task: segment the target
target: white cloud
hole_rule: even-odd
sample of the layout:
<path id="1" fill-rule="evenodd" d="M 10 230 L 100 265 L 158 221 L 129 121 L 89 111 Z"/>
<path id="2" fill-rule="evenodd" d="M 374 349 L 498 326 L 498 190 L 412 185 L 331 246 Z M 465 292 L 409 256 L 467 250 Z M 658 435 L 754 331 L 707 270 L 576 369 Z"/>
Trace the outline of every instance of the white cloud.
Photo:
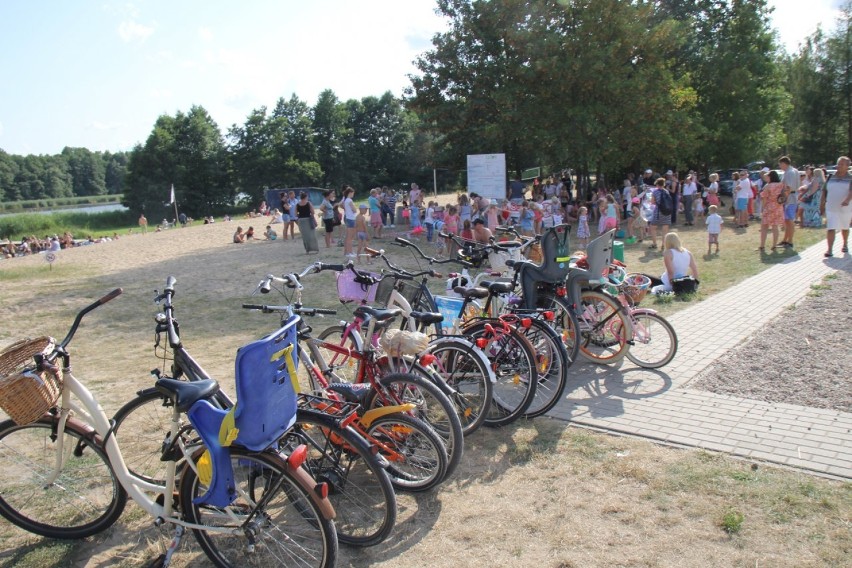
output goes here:
<path id="1" fill-rule="evenodd" d="M 131 21 L 123 21 L 118 27 L 118 33 L 122 40 L 127 43 L 134 41 L 144 41 L 154 32 L 154 28 Z"/>
<path id="2" fill-rule="evenodd" d="M 167 99 L 172 98 L 174 92 L 170 89 L 151 89 L 149 92 L 149 96 L 154 99 Z"/>
<path id="3" fill-rule="evenodd" d="M 818 25 L 822 25 L 823 32 L 832 32 L 839 13 L 839 0 L 811 0 L 804 10 L 801 0 L 775 0 L 769 4 L 775 7 L 771 17 L 773 25 L 778 32 L 778 40 L 788 53 L 795 53 L 806 38 L 815 32 Z"/>
<path id="4" fill-rule="evenodd" d="M 122 128 L 126 126 L 123 122 L 107 122 L 93 121 L 90 126 L 96 130 L 103 131 L 114 130 Z"/>
<path id="5" fill-rule="evenodd" d="M 214 40 L 214 34 L 211 28 L 204 27 L 199 27 L 197 31 L 199 39 L 203 40 L 208 42 Z"/>

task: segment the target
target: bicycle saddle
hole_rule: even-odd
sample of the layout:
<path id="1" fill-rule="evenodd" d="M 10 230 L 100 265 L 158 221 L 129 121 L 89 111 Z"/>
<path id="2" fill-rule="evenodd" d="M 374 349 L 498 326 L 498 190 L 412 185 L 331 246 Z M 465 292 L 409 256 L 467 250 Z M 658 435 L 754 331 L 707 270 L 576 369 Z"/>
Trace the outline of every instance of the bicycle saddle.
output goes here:
<path id="1" fill-rule="evenodd" d="M 410 318 L 411 318 L 420 323 L 427 324 L 441 323 L 444 319 L 443 315 L 439 313 L 427 312 L 423 312 L 413 311 L 408 314 Z"/>
<path id="2" fill-rule="evenodd" d="M 487 288 L 490 293 L 495 294 L 506 294 L 511 292 L 515 288 L 510 280 L 509 282 L 503 281 L 483 281 L 479 284 L 484 287 Z"/>
<path id="3" fill-rule="evenodd" d="M 219 388 L 218 381 L 211 379 L 190 382 L 166 378 L 161 378 L 156 381 L 155 386 L 159 392 L 173 399 L 178 410 L 185 413 L 195 402 L 209 398 L 218 392 Z"/>
<path id="4" fill-rule="evenodd" d="M 453 291 L 466 299 L 472 298 L 479 299 L 488 297 L 489 293 L 487 289 L 481 287 L 467 288 L 460 286 L 455 286 Z"/>
<path id="5" fill-rule="evenodd" d="M 348 402 L 353 402 L 363 405 L 365 402 L 367 397 L 371 391 L 371 386 L 366 383 L 350 384 L 352 383 L 333 383 L 328 385 L 328 390 L 332 391 L 339 394 Z"/>
<path id="6" fill-rule="evenodd" d="M 364 318 L 371 317 L 375 319 L 377 323 L 387 321 L 397 317 L 402 313 L 402 310 L 398 308 L 394 308 L 382 309 L 363 305 L 357 307 L 353 312 L 355 316 Z"/>

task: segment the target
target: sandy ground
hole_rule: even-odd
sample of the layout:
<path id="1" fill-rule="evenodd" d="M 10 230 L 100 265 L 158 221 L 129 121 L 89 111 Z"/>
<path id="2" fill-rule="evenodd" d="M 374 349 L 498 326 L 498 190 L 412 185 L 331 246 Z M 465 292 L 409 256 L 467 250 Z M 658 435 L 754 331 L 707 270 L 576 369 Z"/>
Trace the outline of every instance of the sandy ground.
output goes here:
<path id="1" fill-rule="evenodd" d="M 363 551 L 341 550 L 340 566 L 457 566 L 460 562 L 499 566 L 683 566 L 685 557 L 694 566 L 840 566 L 850 546 L 849 526 L 850 496 L 840 485 L 786 473 L 782 483 L 737 461 L 721 461 L 704 453 L 663 448 L 648 443 L 587 433 L 546 418 L 500 430 L 483 430 L 470 438 L 458 474 L 435 492 L 415 497 L 401 495 L 398 528 L 385 544 Z M 153 351 L 154 289 L 161 289 L 168 275 L 177 277 L 176 311 L 185 345 L 201 364 L 232 393 L 233 355 L 239 346 L 276 328 L 275 317 L 240 309 L 264 274 L 298 270 L 315 261 L 342 262 L 341 247 L 306 256 L 300 240 L 230 244 L 236 221 L 121 238 L 117 241 L 62 252 L 51 271 L 41 256 L 0 262 L 0 346 L 23 336 L 46 334 L 62 337 L 79 309 L 118 286 L 125 294 L 87 315 L 72 345 L 75 374 L 83 378 L 111 415 L 139 389 L 152 385 L 149 370 L 169 364 L 156 358 Z M 136 507 L 130 505 L 118 525 L 103 534 L 54 557 L 44 552 L 53 545 L 2 522 L 0 528 L 0 566 L 142 566 L 167 540 Z M 306 282 L 305 305 L 339 306 L 332 274 L 320 274 Z M 744 510 L 748 524 L 736 539 L 719 530 L 720 519 L 732 506 Z M 207 565 L 191 537 L 186 538 L 177 565 Z"/>

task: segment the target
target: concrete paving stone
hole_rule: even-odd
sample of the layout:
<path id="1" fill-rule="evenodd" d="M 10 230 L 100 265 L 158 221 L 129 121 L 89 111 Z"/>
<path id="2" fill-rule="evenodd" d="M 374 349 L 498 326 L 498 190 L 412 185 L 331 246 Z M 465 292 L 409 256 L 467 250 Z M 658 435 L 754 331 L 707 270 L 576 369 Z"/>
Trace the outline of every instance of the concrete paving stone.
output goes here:
<path id="1" fill-rule="evenodd" d="M 852 470 L 852 460 L 848 460 L 836 458 L 832 458 L 823 456 L 815 456 L 808 458 L 812 461 L 823 464 L 826 466 L 846 468 Z M 803 454 L 801 457 L 804 459 L 805 455 Z"/>
<path id="2" fill-rule="evenodd" d="M 809 457 L 815 461 L 821 461 L 818 457 L 833 459 L 839 459 L 843 461 L 848 461 L 852 462 L 852 458 L 845 460 L 844 456 L 840 455 L 836 449 L 825 449 L 812 446 L 798 445 L 798 451 L 804 459 L 805 458 Z"/>
<path id="3" fill-rule="evenodd" d="M 852 468 L 844 467 L 829 466 L 825 471 L 830 474 L 836 476 L 848 478 L 852 478 Z"/>

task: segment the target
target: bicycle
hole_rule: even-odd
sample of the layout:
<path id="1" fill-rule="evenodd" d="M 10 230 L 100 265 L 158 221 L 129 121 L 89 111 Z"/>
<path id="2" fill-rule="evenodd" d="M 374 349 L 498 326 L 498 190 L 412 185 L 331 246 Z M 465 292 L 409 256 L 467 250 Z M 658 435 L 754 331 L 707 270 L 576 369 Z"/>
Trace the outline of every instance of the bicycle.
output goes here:
<path id="1" fill-rule="evenodd" d="M 156 387 L 173 401 L 169 433 L 161 451 L 166 463 L 164 484 L 153 483 L 127 470 L 114 428 L 95 397 L 71 371 L 71 358 L 67 349 L 84 315 L 122 294 L 119 288 L 80 311 L 65 338 L 59 344 L 49 340 L 32 354 L 35 366 L 26 365 L 29 357 L 19 361 L 24 377 L 38 375 L 44 380 L 61 380 L 60 403 L 46 402 L 47 411 L 33 422 L 20 425 L 9 419 L 0 424 L 0 448 L 3 457 L 0 472 L 0 515 L 29 532 L 52 538 L 81 539 L 107 529 L 119 518 L 129 496 L 159 524 L 174 525 L 175 536 L 166 552 L 157 561 L 167 567 L 187 528 L 191 529 L 205 554 L 217 566 L 273 565 L 282 561 L 309 566 L 333 566 L 338 552 L 333 509 L 326 496 L 328 485 L 314 481 L 302 466 L 306 451 L 299 447 L 286 458 L 271 449 L 267 439 L 258 435 L 258 424 L 278 432 L 292 418 L 285 412 L 269 415 L 249 396 L 234 409 L 248 408 L 251 420 L 235 417 L 240 431 L 230 430 L 223 443 L 219 443 L 218 413 L 211 413 L 209 400 L 219 389 L 215 380 L 209 379 L 185 351 L 177 334 L 169 338 L 203 380 L 191 383 L 159 378 Z M 290 324 L 242 350 L 244 358 L 262 351 L 277 338 L 286 343 L 294 324 Z M 279 374 L 281 382 L 262 393 L 277 401 L 288 397 L 286 374 Z M 238 375 L 237 384 L 247 388 L 255 377 Z M 164 294 L 174 294 L 174 278 L 169 278 Z M 204 440 L 185 438 L 190 427 Z M 181 414 L 189 416 L 192 427 L 181 426 Z M 184 465 L 178 477 L 177 464 L 181 459 Z M 13 416 L 15 408 L 3 408 Z"/>
<path id="2" fill-rule="evenodd" d="M 351 383 L 368 386 L 361 401 L 366 409 L 397 406 L 408 403 L 413 404 L 412 416 L 422 420 L 437 433 L 447 457 L 446 467 L 439 478 L 435 479 L 432 485 L 439 483 L 457 467 L 463 454 L 464 444 L 461 423 L 452 402 L 434 383 L 406 370 L 402 372 L 394 372 L 389 363 L 388 358 L 372 345 L 362 349 L 354 349 L 348 346 L 311 337 L 309 328 L 303 328 L 300 334 L 300 340 L 309 351 L 311 364 L 306 366 L 308 373 L 308 383 L 306 387 L 309 392 L 320 392 L 332 383 L 344 379 L 335 373 L 339 368 L 353 366 L 357 371 Z M 287 306 L 265 307 L 272 311 L 285 311 L 292 306 L 301 307 L 302 279 L 306 275 L 326 270 L 343 271 L 343 265 L 329 265 L 318 262 L 308 267 L 299 274 L 289 274 L 279 278 L 268 274 L 256 288 L 262 293 L 268 293 L 274 281 L 293 291 L 293 299 Z M 367 325 L 368 334 L 380 333 L 387 329 L 399 314 L 398 310 L 375 310 L 366 306 L 359 306 L 355 311 L 356 318 L 360 317 Z"/>
<path id="3" fill-rule="evenodd" d="M 504 426 L 523 416 L 534 399 L 538 376 L 535 351 L 526 337 L 516 327 L 517 321 L 500 317 L 496 319 L 481 316 L 477 308 L 467 310 L 474 300 L 486 297 L 489 293 L 481 288 L 471 289 L 457 287 L 453 290 L 461 295 L 463 299 L 434 296 L 429 289 L 424 276 L 410 300 L 399 288 L 407 280 L 418 276 L 393 265 L 385 256 L 385 262 L 391 270 L 391 277 L 398 278 L 387 304 L 406 311 L 417 305 L 421 310 L 448 312 L 443 321 L 450 321 L 453 328 L 457 327 L 462 336 L 471 340 L 487 357 L 495 377 L 490 408 L 483 423 L 490 426 Z M 395 239 L 398 245 L 411 248 L 430 264 L 437 263 L 458 262 L 452 259 L 440 260 L 427 256 L 417 245 L 403 239 Z M 443 304 L 446 299 L 449 303 Z"/>
<path id="4" fill-rule="evenodd" d="M 391 362 L 401 364 L 405 370 L 425 376 L 441 388 L 454 404 L 462 424 L 462 433 L 466 436 L 478 429 L 486 418 L 491 401 L 493 388 L 496 378 L 488 360 L 477 346 L 462 336 L 444 335 L 430 338 L 426 347 L 416 354 L 421 358 L 392 358 Z M 367 248 L 367 252 L 374 258 L 381 257 L 391 270 L 388 274 L 374 274 L 360 271 L 348 265 L 346 273 L 338 277 L 338 292 L 342 300 L 366 302 L 370 298 L 378 299 L 383 282 L 387 280 L 394 283 L 386 299 L 379 300 L 387 306 L 401 309 L 404 320 L 403 326 L 412 331 L 425 332 L 427 327 L 442 320 L 442 316 L 436 313 L 414 311 L 406 299 L 398 294 L 396 283 L 420 276 L 435 276 L 435 272 L 430 270 L 412 273 L 392 265 L 382 251 Z M 365 341 L 370 341 L 375 348 L 378 343 L 378 336 L 369 337 L 364 331 L 362 319 L 356 315 L 352 322 L 328 327 L 319 336 L 320 340 L 333 341 L 341 345 L 350 345 L 353 350 L 361 352 Z M 345 368 L 349 362 L 344 357 L 331 356 L 346 375 L 347 380 L 352 380 Z M 351 281 L 356 287 L 349 287 L 349 274 L 353 275 Z M 430 357 L 424 361 L 424 354 Z"/>

